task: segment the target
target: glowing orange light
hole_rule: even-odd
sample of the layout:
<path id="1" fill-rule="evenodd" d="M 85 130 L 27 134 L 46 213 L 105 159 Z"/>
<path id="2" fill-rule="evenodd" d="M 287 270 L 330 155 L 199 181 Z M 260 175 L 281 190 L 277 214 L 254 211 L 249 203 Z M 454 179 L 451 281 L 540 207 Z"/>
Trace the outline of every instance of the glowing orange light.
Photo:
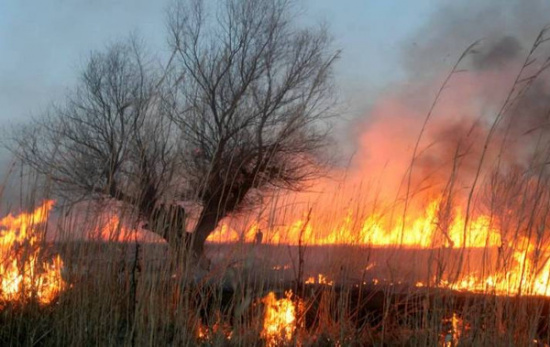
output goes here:
<path id="1" fill-rule="evenodd" d="M 61 275 L 63 262 L 58 254 L 51 263 L 40 261 L 43 237 L 38 231 L 38 227 L 47 221 L 47 216 L 54 203 L 53 201 L 46 201 L 32 213 L 22 213 L 16 216 L 9 215 L 0 220 L 0 277 L 1 281 L 0 296 L 0 301 L 22 301 L 28 299 L 36 299 L 39 303 L 48 304 L 63 290 L 66 285 Z"/>
<path id="2" fill-rule="evenodd" d="M 463 291 L 488 292 L 500 295 L 550 295 L 550 261 L 533 261 L 530 255 L 539 252 L 539 259 L 550 259 L 550 250 L 542 251 L 530 240 L 524 237 L 517 237 L 512 240 L 507 240 L 489 215 L 469 213 L 468 222 L 461 206 L 454 207 L 447 220 L 441 221 L 442 198 L 436 197 L 421 208 L 411 206 L 407 217 L 396 215 L 390 216 L 375 213 L 360 215 L 350 209 L 341 216 L 335 215 L 332 219 L 341 220 L 329 224 L 318 221 L 320 217 L 313 214 L 306 219 L 297 219 L 285 225 L 261 229 L 268 236 L 263 238 L 269 244 L 308 245 L 337 245 L 348 244 L 382 248 L 389 247 L 424 249 L 470 249 L 477 248 L 497 249 L 507 246 L 511 254 L 505 266 L 499 265 L 494 261 L 483 271 L 476 269 L 462 270 L 458 276 L 411 282 L 417 286 L 433 286 Z M 228 223 L 223 223 L 207 241 L 212 242 L 232 242 L 241 241 L 253 243 L 255 235 L 260 228 L 258 222 L 241 232 L 237 232 Z M 306 279 L 304 283 L 330 284 L 331 280 L 323 279 L 317 275 Z M 366 265 L 365 271 L 369 271 L 378 265 L 374 263 Z"/>
<path id="3" fill-rule="evenodd" d="M 292 340 L 296 327 L 296 308 L 294 303 L 292 300 L 292 290 L 285 293 L 286 297 L 278 300 L 273 292 L 268 293 L 268 295 L 262 299 L 262 302 L 265 306 L 263 328 L 261 335 L 266 342 L 266 346 L 277 346 L 283 343 L 287 343 Z"/>

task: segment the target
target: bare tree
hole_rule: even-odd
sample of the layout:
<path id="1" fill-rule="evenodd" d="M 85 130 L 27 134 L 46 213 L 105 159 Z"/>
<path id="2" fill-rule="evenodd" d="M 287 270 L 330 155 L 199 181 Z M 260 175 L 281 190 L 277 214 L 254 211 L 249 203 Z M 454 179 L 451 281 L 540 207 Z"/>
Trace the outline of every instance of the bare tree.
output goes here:
<path id="1" fill-rule="evenodd" d="M 215 7 L 202 1 L 180 2 L 171 13 L 169 24 L 172 49 L 176 52 L 175 67 L 179 83 L 171 97 L 176 107 L 170 117 L 180 129 L 185 151 L 181 153 L 184 157 L 186 175 L 195 197 L 203 206 L 194 231 L 192 246 L 195 253 L 201 253 L 206 239 L 222 218 L 244 206 L 249 206 L 255 195 L 273 187 L 294 189 L 319 171 L 312 163 L 313 154 L 325 145 L 329 128 L 327 121 L 332 111 L 331 68 L 338 54 L 330 51 L 330 40 L 325 28 L 299 28 L 294 20 L 292 0 L 227 0 L 216 2 Z"/>
<path id="2" fill-rule="evenodd" d="M 162 100 L 163 87 L 158 82 L 159 78 L 135 39 L 128 42 L 111 45 L 103 52 L 92 53 L 82 74 L 75 92 L 70 94 L 64 103 L 51 108 L 47 115 L 22 128 L 15 136 L 16 146 L 12 147 L 13 152 L 26 164 L 45 176 L 54 186 L 56 195 L 66 201 L 73 202 L 88 199 L 101 199 L 108 197 L 136 207 L 141 218 L 150 219 L 154 214 L 154 210 L 175 183 L 174 177 L 179 167 L 177 142 L 172 134 L 173 125 L 164 114 Z M 182 229 L 176 236 L 158 232 L 172 244 L 178 244 L 184 234 Z"/>
<path id="3" fill-rule="evenodd" d="M 330 38 L 324 28 L 302 28 L 295 22 L 293 2 L 288 0 L 221 0 L 207 5 L 205 1 L 182 1 L 171 7 L 168 24 L 172 54 L 166 69 L 155 69 L 146 60 L 135 42 L 111 46 L 105 53 L 93 53 L 82 75 L 79 86 L 63 105 L 53 108 L 48 116 L 34 121 L 17 136 L 14 151 L 22 161 L 53 181 L 60 195 L 70 200 L 109 197 L 123 202 L 139 211 L 140 217 L 153 222 L 148 228 L 167 239 L 176 248 L 187 240 L 195 255 L 202 255 L 206 239 L 224 217 L 254 203 L 271 188 L 297 189 L 305 181 L 319 174 L 315 153 L 326 145 L 333 108 L 331 68 L 339 53 L 330 51 Z M 185 233 L 185 212 L 181 207 L 164 205 L 167 201 L 192 201 L 199 206 L 193 233 Z"/>

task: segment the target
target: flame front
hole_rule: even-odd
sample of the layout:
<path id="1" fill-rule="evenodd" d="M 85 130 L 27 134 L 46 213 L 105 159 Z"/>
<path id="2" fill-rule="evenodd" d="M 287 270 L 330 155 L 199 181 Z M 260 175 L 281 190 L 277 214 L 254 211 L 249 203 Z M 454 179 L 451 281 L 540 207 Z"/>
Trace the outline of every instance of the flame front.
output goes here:
<path id="1" fill-rule="evenodd" d="M 471 213 L 467 220 L 465 212 L 458 206 L 452 208 L 451 213 L 441 200 L 438 196 L 425 205 L 424 209 L 411 209 L 406 217 L 392 216 L 376 213 L 364 214 L 355 213 L 351 208 L 340 217 L 332 216 L 329 224 L 319 215 L 312 215 L 307 218 L 298 218 L 284 226 L 261 228 L 257 221 L 240 234 L 227 223 L 222 224 L 209 239 L 210 242 L 233 242 L 237 241 L 254 242 L 260 229 L 268 236 L 263 238 L 265 243 L 273 244 L 304 245 L 356 245 L 370 248 L 415 249 L 447 252 L 454 251 L 457 259 L 447 256 L 446 273 L 415 280 L 411 283 L 417 287 L 438 287 L 466 291 L 494 293 L 500 295 L 550 295 L 550 251 L 543 240 L 511 233 L 496 216 Z M 468 258 L 471 249 L 487 249 L 484 261 Z M 322 282 L 315 279 L 319 274 L 307 279 L 308 283 Z"/>
<path id="2" fill-rule="evenodd" d="M 48 214 L 55 201 L 47 201 L 31 213 L 22 213 L 16 216 L 9 215 L 0 220 L 0 253 L 1 257 L 0 270 L 1 287 L 0 298 L 1 302 L 12 301 L 24 301 L 28 299 L 34 299 L 43 304 L 49 304 L 64 289 L 65 283 L 61 275 L 61 270 L 63 266 L 63 262 L 59 255 L 55 256 L 52 262 L 41 262 L 43 236 L 39 231 L 39 227 L 47 221 Z"/>

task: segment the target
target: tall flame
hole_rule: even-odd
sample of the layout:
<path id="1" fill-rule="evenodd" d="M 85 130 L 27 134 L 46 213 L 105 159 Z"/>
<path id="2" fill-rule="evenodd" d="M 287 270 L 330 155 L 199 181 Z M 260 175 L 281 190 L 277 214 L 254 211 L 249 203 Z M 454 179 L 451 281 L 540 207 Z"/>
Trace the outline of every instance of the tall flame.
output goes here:
<path id="1" fill-rule="evenodd" d="M 47 220 L 48 213 L 55 202 L 50 200 L 45 202 L 31 213 L 22 213 L 16 216 L 9 215 L 0 220 L 0 278 L 1 282 L 0 301 L 23 301 L 29 299 L 35 299 L 42 304 L 49 304 L 66 285 L 61 275 L 61 271 L 64 263 L 58 254 L 51 262 L 41 262 L 43 236 L 39 231 L 39 226 L 44 224 Z"/>
<path id="2" fill-rule="evenodd" d="M 266 342 L 266 346 L 269 347 L 291 342 L 296 328 L 296 308 L 294 303 L 292 300 L 292 291 L 285 292 L 285 298 L 277 299 L 274 293 L 270 291 L 262 300 L 262 302 L 265 306 L 263 328 L 261 335 Z"/>

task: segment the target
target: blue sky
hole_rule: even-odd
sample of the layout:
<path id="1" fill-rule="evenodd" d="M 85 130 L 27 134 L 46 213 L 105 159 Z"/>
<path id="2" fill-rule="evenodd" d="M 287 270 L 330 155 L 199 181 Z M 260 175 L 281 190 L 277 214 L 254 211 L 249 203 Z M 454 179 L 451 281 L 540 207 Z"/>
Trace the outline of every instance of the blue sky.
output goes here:
<path id="1" fill-rule="evenodd" d="M 342 49 L 342 57 L 337 67 L 337 79 L 345 97 L 360 103 L 373 98 L 380 90 L 384 86 L 402 76 L 401 65 L 401 54 L 407 43 L 407 39 L 412 36 L 415 31 L 426 24 L 438 5 L 445 1 L 427 0 L 414 1 L 400 0 L 379 1 L 373 0 L 348 0 L 344 1 L 322 0 L 308 0 L 307 5 L 311 16 L 329 23 L 335 39 L 335 44 Z"/>
<path id="2" fill-rule="evenodd" d="M 153 1 L 143 0 L 1 0 L 0 8 L 0 123 L 16 122 L 29 116 L 39 114 L 50 102 L 61 99 L 64 92 L 74 86 L 79 71 L 91 50 L 100 49 L 108 43 L 127 36 L 132 32 L 138 33 L 152 50 L 165 51 L 164 18 L 168 0 Z M 364 111 L 368 105 L 389 82 L 397 80 L 402 76 L 400 56 L 408 37 L 425 24 L 438 6 L 446 1 L 426 0 L 415 1 L 401 0 L 382 1 L 378 0 L 305 0 L 305 20 L 319 20 L 328 23 L 335 38 L 335 47 L 342 49 L 342 57 L 336 67 L 336 81 L 341 90 L 343 101 L 351 106 L 348 112 L 358 114 Z"/>
<path id="3" fill-rule="evenodd" d="M 368 109 L 385 89 L 408 78 L 414 82 L 438 69 L 450 67 L 466 46 L 478 39 L 493 35 L 519 35 L 521 40 L 529 43 L 548 19 L 550 3 L 546 0 L 358 0 L 302 0 L 305 21 L 326 21 L 333 35 L 335 48 L 343 50 L 335 69 L 335 77 L 348 118 L 368 117 Z M 62 99 L 63 94 L 74 86 L 78 74 L 91 50 L 101 49 L 109 43 L 136 33 L 143 38 L 150 49 L 162 56 L 167 50 L 165 43 L 165 13 L 170 0 L 0 0 L 0 126 L 22 120 L 31 115 L 38 115 L 51 102 Z"/>

